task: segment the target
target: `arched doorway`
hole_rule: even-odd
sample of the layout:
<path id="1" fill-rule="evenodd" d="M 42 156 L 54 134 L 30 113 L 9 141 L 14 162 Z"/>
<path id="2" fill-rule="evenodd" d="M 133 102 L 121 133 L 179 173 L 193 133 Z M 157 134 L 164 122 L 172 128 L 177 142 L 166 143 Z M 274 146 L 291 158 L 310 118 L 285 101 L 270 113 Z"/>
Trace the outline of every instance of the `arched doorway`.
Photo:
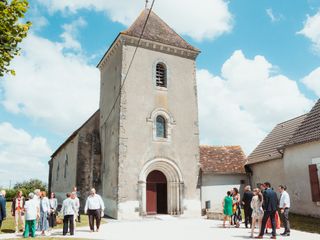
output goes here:
<path id="1" fill-rule="evenodd" d="M 165 176 L 161 171 L 155 170 L 151 172 L 150 172 L 147 177 L 146 188 L 147 194 L 146 198 L 147 202 L 147 214 L 167 214 L 167 180 Z"/>
<path id="2" fill-rule="evenodd" d="M 174 161 L 167 159 L 162 158 L 160 159 L 156 158 L 145 163 L 140 173 L 139 178 L 138 186 L 140 203 L 140 215 L 145 216 L 145 215 L 153 213 L 153 214 L 158 213 L 158 210 L 162 212 L 161 208 L 156 210 L 155 203 L 154 205 L 155 200 L 158 196 L 168 200 L 159 202 L 166 204 L 162 209 L 166 209 L 165 213 L 172 215 L 178 215 L 183 214 L 183 209 L 182 204 L 183 200 L 183 193 L 184 185 L 181 172 L 179 168 Z M 155 178 L 154 182 L 163 183 L 165 178 L 166 188 L 166 195 L 161 192 L 161 187 L 159 184 L 159 195 L 154 184 L 148 184 L 148 182 L 152 183 L 152 178 Z M 152 197 L 153 195 L 153 207 L 149 206 L 152 202 L 148 200 Z M 148 197 L 148 191 L 150 195 Z"/>

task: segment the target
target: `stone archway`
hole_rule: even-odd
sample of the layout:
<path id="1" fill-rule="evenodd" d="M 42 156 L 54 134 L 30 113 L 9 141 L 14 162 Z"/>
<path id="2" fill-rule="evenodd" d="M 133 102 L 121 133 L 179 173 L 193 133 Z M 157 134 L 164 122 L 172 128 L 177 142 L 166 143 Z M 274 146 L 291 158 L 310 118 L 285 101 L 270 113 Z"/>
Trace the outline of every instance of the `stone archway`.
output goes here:
<path id="1" fill-rule="evenodd" d="M 183 213 L 182 203 L 183 187 L 183 181 L 181 172 L 177 165 L 171 160 L 165 159 L 155 159 L 146 163 L 143 167 L 140 173 L 139 178 L 139 190 L 140 212 L 141 215 L 147 215 L 147 178 L 150 173 L 154 171 L 159 171 L 165 175 L 167 182 L 167 210 L 168 214 L 173 215 L 179 215 Z"/>

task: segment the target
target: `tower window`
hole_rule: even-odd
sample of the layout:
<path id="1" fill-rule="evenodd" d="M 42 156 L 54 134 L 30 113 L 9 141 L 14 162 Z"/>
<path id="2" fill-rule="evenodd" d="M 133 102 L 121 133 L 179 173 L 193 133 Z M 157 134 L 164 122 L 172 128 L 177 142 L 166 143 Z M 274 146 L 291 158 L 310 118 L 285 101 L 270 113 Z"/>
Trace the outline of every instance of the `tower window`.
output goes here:
<path id="1" fill-rule="evenodd" d="M 166 88 L 167 86 L 167 70 L 165 64 L 161 63 L 158 63 L 156 66 L 156 86 L 161 87 L 162 87 Z"/>
<path id="2" fill-rule="evenodd" d="M 161 138 L 165 138 L 167 137 L 166 132 L 166 122 L 165 118 L 161 116 L 157 116 L 156 121 L 156 137 Z"/>

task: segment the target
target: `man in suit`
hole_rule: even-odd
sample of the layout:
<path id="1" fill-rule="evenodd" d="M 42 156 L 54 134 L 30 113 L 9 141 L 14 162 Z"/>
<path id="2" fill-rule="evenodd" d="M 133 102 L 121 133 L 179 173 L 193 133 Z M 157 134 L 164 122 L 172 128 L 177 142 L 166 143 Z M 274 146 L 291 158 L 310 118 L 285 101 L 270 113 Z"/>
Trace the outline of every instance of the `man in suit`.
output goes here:
<path id="1" fill-rule="evenodd" d="M 0 229 L 1 231 L 2 221 L 6 219 L 6 200 L 5 198 L 6 192 L 5 190 L 1 190 L 0 193 Z"/>
<path id="2" fill-rule="evenodd" d="M 269 182 L 265 182 L 264 184 L 266 188 L 264 192 L 263 193 L 263 203 L 264 215 L 262 220 L 262 224 L 260 234 L 255 238 L 262 239 L 265 232 L 265 229 L 268 218 L 270 217 L 272 228 L 272 235 L 271 239 L 276 239 L 276 228 L 275 215 L 277 210 L 278 202 L 278 198 L 276 192 L 271 189 L 271 185 Z"/>
<path id="3" fill-rule="evenodd" d="M 249 223 L 251 228 L 252 223 L 252 214 L 251 201 L 253 197 L 253 192 L 252 194 L 251 188 L 250 186 L 246 186 L 244 190 L 244 192 L 242 200 L 242 204 L 244 209 L 245 221 L 245 227 L 248 228 Z"/>

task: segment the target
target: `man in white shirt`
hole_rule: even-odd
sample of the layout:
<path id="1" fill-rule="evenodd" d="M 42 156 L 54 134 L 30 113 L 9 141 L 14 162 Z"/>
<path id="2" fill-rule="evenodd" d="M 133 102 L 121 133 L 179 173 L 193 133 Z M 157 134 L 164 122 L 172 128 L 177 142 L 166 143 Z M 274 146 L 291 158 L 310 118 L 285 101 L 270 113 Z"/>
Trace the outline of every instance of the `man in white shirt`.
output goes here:
<path id="1" fill-rule="evenodd" d="M 289 217 L 290 201 L 290 197 L 286 190 L 286 186 L 280 185 L 278 189 L 281 195 L 280 198 L 279 209 L 280 207 L 282 218 L 283 216 L 283 224 L 285 229 L 284 233 L 280 234 L 283 236 L 290 236 L 290 228 Z"/>
<path id="2" fill-rule="evenodd" d="M 80 202 L 78 197 L 77 196 L 76 192 L 72 192 L 71 194 L 71 198 L 74 202 L 76 210 L 74 217 L 74 229 L 76 229 L 76 220 L 77 218 L 80 214 L 79 209 L 80 211 Z"/>
<path id="3" fill-rule="evenodd" d="M 63 202 L 61 212 L 62 212 L 64 217 L 63 222 L 63 234 L 64 236 L 67 234 L 68 230 L 69 227 L 70 229 L 70 235 L 74 235 L 74 217 L 76 213 L 76 208 L 74 200 L 71 197 L 71 193 L 67 193 L 66 195 L 67 197 Z"/>
<path id="4" fill-rule="evenodd" d="M 94 218 L 96 221 L 96 225 L 97 231 L 96 229 L 97 233 L 99 230 L 101 219 L 101 218 L 104 214 L 104 203 L 101 197 L 97 194 L 96 195 L 96 191 L 93 187 L 90 192 L 90 194 L 87 199 L 86 202 L 84 210 L 85 214 L 88 214 L 89 220 L 89 224 L 91 232 L 95 231 L 94 230 Z"/>
<path id="5" fill-rule="evenodd" d="M 40 210 L 39 205 L 37 199 L 34 198 L 35 194 L 31 193 L 29 195 L 29 200 L 27 201 L 26 202 L 24 206 L 25 214 L 25 230 L 23 234 L 24 238 L 28 238 L 30 234 L 32 236 L 30 237 L 35 237 L 37 219 L 39 219 L 40 214 Z"/>

